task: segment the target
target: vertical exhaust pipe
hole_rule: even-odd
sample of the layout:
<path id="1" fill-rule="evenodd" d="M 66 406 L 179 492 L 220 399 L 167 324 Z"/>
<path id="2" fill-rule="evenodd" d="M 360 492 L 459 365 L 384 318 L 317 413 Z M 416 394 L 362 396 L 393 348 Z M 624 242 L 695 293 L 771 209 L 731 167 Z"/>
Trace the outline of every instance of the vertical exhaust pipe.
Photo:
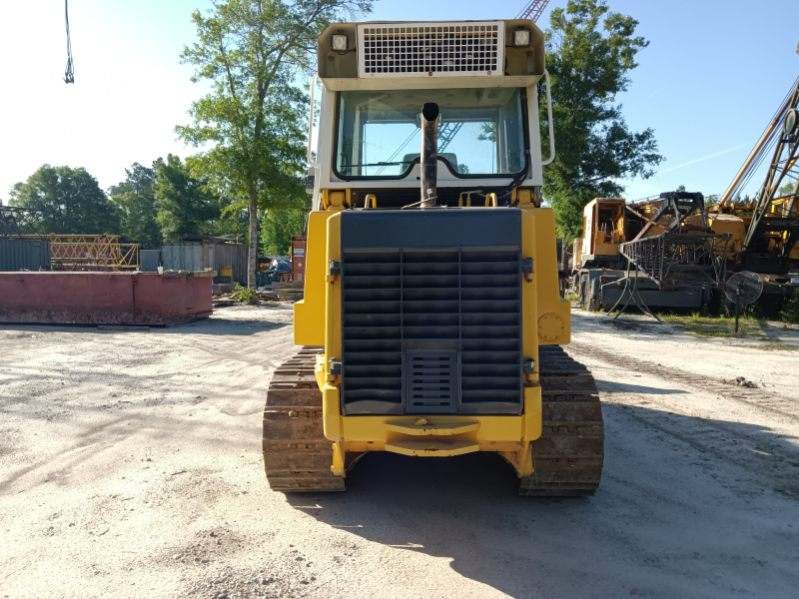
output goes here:
<path id="1" fill-rule="evenodd" d="M 421 196 L 420 209 L 434 208 L 437 204 L 437 128 L 439 113 L 439 106 L 435 103 L 424 103 L 421 116 L 422 144 L 420 157 L 421 175 Z"/>

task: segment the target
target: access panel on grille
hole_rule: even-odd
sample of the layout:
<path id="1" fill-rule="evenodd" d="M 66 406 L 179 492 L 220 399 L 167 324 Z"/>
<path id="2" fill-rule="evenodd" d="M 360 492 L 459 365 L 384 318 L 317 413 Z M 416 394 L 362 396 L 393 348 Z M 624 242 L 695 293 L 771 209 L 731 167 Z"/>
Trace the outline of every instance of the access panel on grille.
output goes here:
<path id="1" fill-rule="evenodd" d="M 406 349 L 403 353 L 403 370 L 404 376 L 403 401 L 404 413 L 445 413 L 456 412 L 459 396 L 459 363 L 457 350 L 415 349 Z"/>
<path id="2" fill-rule="evenodd" d="M 404 75 L 502 75 L 504 63 L 504 28 L 497 22 L 468 22 L 464 23 L 429 23 L 365 24 L 359 26 L 359 77 L 382 77 Z"/>
<path id="3" fill-rule="evenodd" d="M 399 216 L 397 224 L 408 238 L 402 247 L 379 247 L 380 241 L 396 242 L 401 234 L 395 229 L 381 231 L 391 223 L 391 216 L 360 221 L 356 212 L 351 223 L 342 225 L 343 260 L 342 265 L 344 375 L 341 393 L 346 414 L 419 413 L 473 413 L 496 414 L 521 412 L 521 283 L 518 229 L 487 217 L 483 222 L 474 211 L 460 223 L 458 216 L 467 212 L 455 210 L 445 217 L 438 217 L 438 236 L 426 242 L 446 247 L 419 247 L 426 240 L 417 235 L 422 222 Z M 485 245 L 470 248 L 468 239 L 460 239 L 466 247 L 451 247 L 462 236 Z M 377 247 L 366 248 L 371 225 Z M 347 248 L 348 230 L 353 247 Z M 472 228 L 482 225 L 482 232 Z"/>

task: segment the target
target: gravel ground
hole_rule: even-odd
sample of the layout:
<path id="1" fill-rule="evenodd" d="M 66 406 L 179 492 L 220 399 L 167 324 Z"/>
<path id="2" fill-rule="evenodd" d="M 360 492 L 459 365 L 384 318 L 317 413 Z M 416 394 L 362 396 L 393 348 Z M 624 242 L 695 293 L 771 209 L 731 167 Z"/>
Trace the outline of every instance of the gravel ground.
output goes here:
<path id="1" fill-rule="evenodd" d="M 576 313 L 571 353 L 591 367 L 602 392 L 606 425 L 606 470 L 599 493 L 584 500 L 534 500 L 515 497 L 513 472 L 491 454 L 427 461 L 377 454 L 366 457 L 351 474 L 346 495 L 286 496 L 268 489 L 262 472 L 260 430 L 262 404 L 270 370 L 292 352 L 289 308 L 222 308 L 208 321 L 169 329 L 103 330 L 88 328 L 20 327 L 0 329 L 0 596 L 15 597 L 260 597 L 452 597 L 723 596 L 796 597 L 799 575 L 799 353 L 728 340 L 700 339 L 672 328 L 637 322 L 612 325 L 606 317 Z"/>

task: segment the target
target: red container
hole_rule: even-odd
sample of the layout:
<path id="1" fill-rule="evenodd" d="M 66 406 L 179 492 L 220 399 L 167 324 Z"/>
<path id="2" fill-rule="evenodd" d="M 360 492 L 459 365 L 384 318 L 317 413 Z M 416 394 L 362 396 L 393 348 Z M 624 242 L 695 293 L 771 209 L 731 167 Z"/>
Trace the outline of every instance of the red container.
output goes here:
<path id="1" fill-rule="evenodd" d="M 186 273 L 174 274 L 107 272 L 0 272 L 0 323 L 86 324 L 97 325 L 165 325 L 182 323 L 208 317 L 212 313 L 211 273 Z"/>

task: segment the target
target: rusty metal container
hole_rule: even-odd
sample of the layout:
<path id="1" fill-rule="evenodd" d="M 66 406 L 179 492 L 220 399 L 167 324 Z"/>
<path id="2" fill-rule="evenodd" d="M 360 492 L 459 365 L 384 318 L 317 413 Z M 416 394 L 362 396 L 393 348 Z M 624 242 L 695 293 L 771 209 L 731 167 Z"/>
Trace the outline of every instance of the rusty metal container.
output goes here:
<path id="1" fill-rule="evenodd" d="M 189 273 L 173 274 L 110 272 L 0 272 L 0 323 L 75 324 L 106 325 L 168 325 L 188 322 L 208 317 L 212 313 L 211 273 Z"/>

